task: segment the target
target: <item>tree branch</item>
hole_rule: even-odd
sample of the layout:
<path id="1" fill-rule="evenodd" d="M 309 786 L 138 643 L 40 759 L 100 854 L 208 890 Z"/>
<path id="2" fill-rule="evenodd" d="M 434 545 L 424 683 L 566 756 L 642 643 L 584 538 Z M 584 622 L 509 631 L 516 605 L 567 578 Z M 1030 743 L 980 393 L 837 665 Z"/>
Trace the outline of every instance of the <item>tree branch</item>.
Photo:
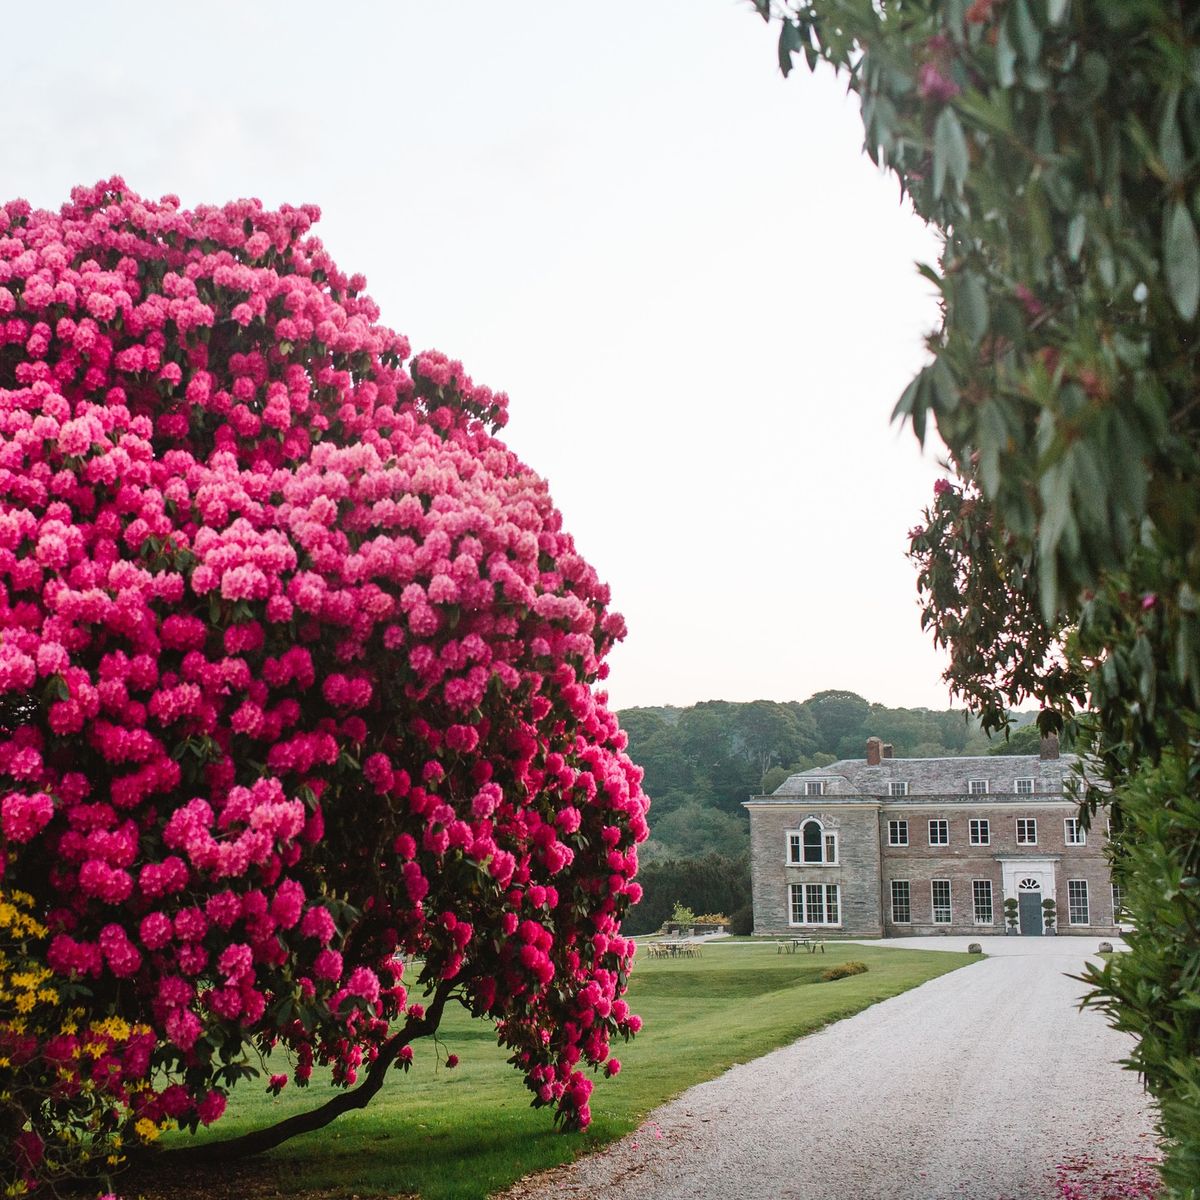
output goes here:
<path id="1" fill-rule="evenodd" d="M 298 1135 L 322 1128 L 347 1111 L 364 1108 L 382 1087 L 387 1073 L 403 1047 L 417 1038 L 433 1033 L 437 1030 L 453 985 L 450 981 L 443 981 L 436 990 L 433 1000 L 422 1018 L 409 1020 L 404 1027 L 384 1043 L 361 1084 L 351 1090 L 343 1091 L 313 1110 L 294 1115 L 265 1128 L 221 1141 L 192 1145 L 164 1152 L 165 1161 L 184 1163 L 199 1162 L 206 1164 L 231 1160 L 265 1152 Z"/>

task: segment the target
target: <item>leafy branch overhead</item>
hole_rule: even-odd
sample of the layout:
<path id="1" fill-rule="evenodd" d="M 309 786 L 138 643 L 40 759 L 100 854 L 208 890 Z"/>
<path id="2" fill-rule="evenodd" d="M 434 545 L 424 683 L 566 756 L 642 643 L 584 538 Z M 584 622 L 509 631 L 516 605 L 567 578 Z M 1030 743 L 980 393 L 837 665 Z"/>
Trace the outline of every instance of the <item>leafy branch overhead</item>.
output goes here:
<path id="1" fill-rule="evenodd" d="M 1200 772 L 1200 399 L 1197 387 L 1200 296 L 1200 7 L 1182 0 L 787 0 L 754 0 L 761 17 L 779 22 L 779 66 L 834 67 L 860 100 L 867 154 L 896 174 L 918 213 L 944 237 L 941 263 L 921 270 L 940 292 L 944 322 L 929 338 L 930 362 L 906 388 L 895 410 L 924 439 L 932 421 L 946 446 L 954 481 L 943 481 L 912 542 L 926 626 L 952 654 L 947 678 L 990 727 L 1004 724 L 1006 708 L 1030 695 L 1042 702 L 1045 727 L 1081 720 L 1101 766 L 1122 851 L 1116 866 L 1139 929 L 1128 954 L 1097 973 L 1098 1001 L 1141 1039 L 1133 1059 L 1160 1103 L 1169 1151 L 1163 1175 L 1176 1196 L 1196 1197 L 1200 1170 L 1200 1024 L 1195 1019 L 1194 988 L 1200 977 L 1200 823 L 1195 802 Z"/>

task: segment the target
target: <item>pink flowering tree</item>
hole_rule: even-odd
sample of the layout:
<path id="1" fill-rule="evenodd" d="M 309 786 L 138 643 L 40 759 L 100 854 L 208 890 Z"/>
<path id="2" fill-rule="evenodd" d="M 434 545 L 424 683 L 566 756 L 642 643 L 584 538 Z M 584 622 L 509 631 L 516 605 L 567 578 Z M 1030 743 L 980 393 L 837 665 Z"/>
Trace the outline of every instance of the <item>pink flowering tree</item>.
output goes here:
<path id="1" fill-rule="evenodd" d="M 256 1151 L 365 1103 L 453 1000 L 493 1022 L 535 1098 L 569 1128 L 588 1123 L 589 1068 L 619 1069 L 609 1044 L 639 1028 L 623 999 L 634 946 L 620 932 L 647 823 L 639 772 L 596 684 L 624 623 L 605 609 L 610 595 L 564 531 L 544 483 L 495 438 L 508 403 L 437 352 L 411 355 L 407 339 L 381 325 L 361 276 L 344 276 L 311 233 L 314 207 L 265 211 L 257 200 L 185 211 L 174 196 L 147 202 L 116 179 L 77 191 L 58 214 L 13 201 L 0 211 L 0 890 L 32 895 L 54 984 L 94 1021 L 111 1015 L 154 1031 L 154 1052 L 112 1090 L 128 1122 L 206 1124 L 219 1117 L 250 1045 L 287 1052 L 294 1086 L 325 1063 L 342 1089 L 310 1113 L 229 1145 Z M 27 1065 L 52 1054 L 54 1087 L 71 1092 L 71 1045 L 45 1046 L 27 1029 L 17 1057 Z M 0 1122 L 39 1137 L 43 1109 L 31 1104 Z M 423 963 L 417 979 L 401 978 L 404 957 Z"/>

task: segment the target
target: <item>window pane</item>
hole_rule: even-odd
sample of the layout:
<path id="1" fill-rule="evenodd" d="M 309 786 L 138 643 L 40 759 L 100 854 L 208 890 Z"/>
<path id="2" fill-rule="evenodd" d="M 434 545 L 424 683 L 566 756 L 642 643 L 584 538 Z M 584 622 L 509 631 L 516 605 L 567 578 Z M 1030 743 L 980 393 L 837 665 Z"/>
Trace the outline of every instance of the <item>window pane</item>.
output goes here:
<path id="1" fill-rule="evenodd" d="M 1088 886 L 1086 880 L 1068 880 L 1069 922 L 1074 925 L 1089 924 Z"/>
<path id="2" fill-rule="evenodd" d="M 804 922 L 803 901 L 803 890 L 801 885 L 790 885 L 789 890 L 791 920 L 792 924 L 800 924 Z"/>
<path id="3" fill-rule="evenodd" d="M 832 834 L 825 834 L 825 857 L 824 861 L 828 863 L 835 863 L 837 860 L 836 843 L 836 835 Z"/>
<path id="4" fill-rule="evenodd" d="M 929 820 L 929 843 L 932 845 L 943 844 L 948 844 L 948 820 Z"/>
<path id="5" fill-rule="evenodd" d="M 910 892 L 910 885 L 908 881 L 893 880 L 891 884 L 892 902 L 892 919 L 894 923 L 909 923 L 911 919 Z"/>
<path id="6" fill-rule="evenodd" d="M 951 923 L 951 885 L 949 880 L 932 880 L 933 919 L 934 923 Z"/>
<path id="7" fill-rule="evenodd" d="M 826 885 L 826 924 L 836 924 L 840 921 L 839 908 L 839 890 L 838 885 Z"/>
<path id="8" fill-rule="evenodd" d="M 788 861 L 792 863 L 797 863 L 801 862 L 801 839 L 799 834 L 788 834 Z"/>
<path id="9" fill-rule="evenodd" d="M 815 821 L 809 821 L 802 827 L 804 863 L 822 863 L 823 843 L 823 832 L 819 824 Z"/>
<path id="10" fill-rule="evenodd" d="M 805 886 L 806 896 L 806 923 L 823 923 L 824 889 L 823 885 L 817 884 L 810 884 Z"/>
<path id="11" fill-rule="evenodd" d="M 993 924 L 992 885 L 990 881 L 977 881 L 973 881 L 974 918 L 976 924 Z"/>
<path id="12" fill-rule="evenodd" d="M 907 821 L 901 820 L 893 820 L 889 822 L 889 845 L 908 845 L 908 825 Z"/>

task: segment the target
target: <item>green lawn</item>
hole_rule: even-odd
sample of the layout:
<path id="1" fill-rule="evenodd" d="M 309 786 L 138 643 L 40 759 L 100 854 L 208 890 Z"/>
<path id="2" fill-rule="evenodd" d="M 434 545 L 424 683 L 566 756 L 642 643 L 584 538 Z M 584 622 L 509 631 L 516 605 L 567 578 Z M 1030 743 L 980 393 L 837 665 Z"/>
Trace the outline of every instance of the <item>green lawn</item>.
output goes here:
<path id="1" fill-rule="evenodd" d="M 649 1111 L 690 1086 L 877 1002 L 980 958 L 966 954 L 830 944 L 825 954 L 778 954 L 772 944 L 706 947 L 703 958 L 668 960 L 639 959 L 628 998 L 646 1022 L 641 1035 L 616 1051 L 625 1068 L 615 1080 L 598 1080 L 592 1099 L 593 1123 L 583 1134 L 563 1135 L 552 1131 L 550 1110 L 530 1110 L 528 1093 L 495 1044 L 490 1028 L 455 1011 L 443 1022 L 443 1053 L 458 1053 L 462 1063 L 452 1071 L 436 1067 L 433 1046 L 417 1046 L 414 1066 L 407 1076 L 397 1073 L 368 1109 L 344 1116 L 323 1131 L 293 1140 L 261 1160 L 274 1183 L 284 1191 L 341 1187 L 363 1196 L 418 1194 L 426 1200 L 475 1200 L 503 1187 L 527 1173 L 568 1161 L 632 1130 Z M 234 1093 L 227 1115 L 210 1133 L 227 1137 L 308 1107 L 328 1093 L 315 1085 L 305 1092 L 290 1087 L 275 1101 L 253 1080 Z M 866 961 L 868 973 L 833 982 L 818 981 L 823 968 L 848 959 Z"/>

